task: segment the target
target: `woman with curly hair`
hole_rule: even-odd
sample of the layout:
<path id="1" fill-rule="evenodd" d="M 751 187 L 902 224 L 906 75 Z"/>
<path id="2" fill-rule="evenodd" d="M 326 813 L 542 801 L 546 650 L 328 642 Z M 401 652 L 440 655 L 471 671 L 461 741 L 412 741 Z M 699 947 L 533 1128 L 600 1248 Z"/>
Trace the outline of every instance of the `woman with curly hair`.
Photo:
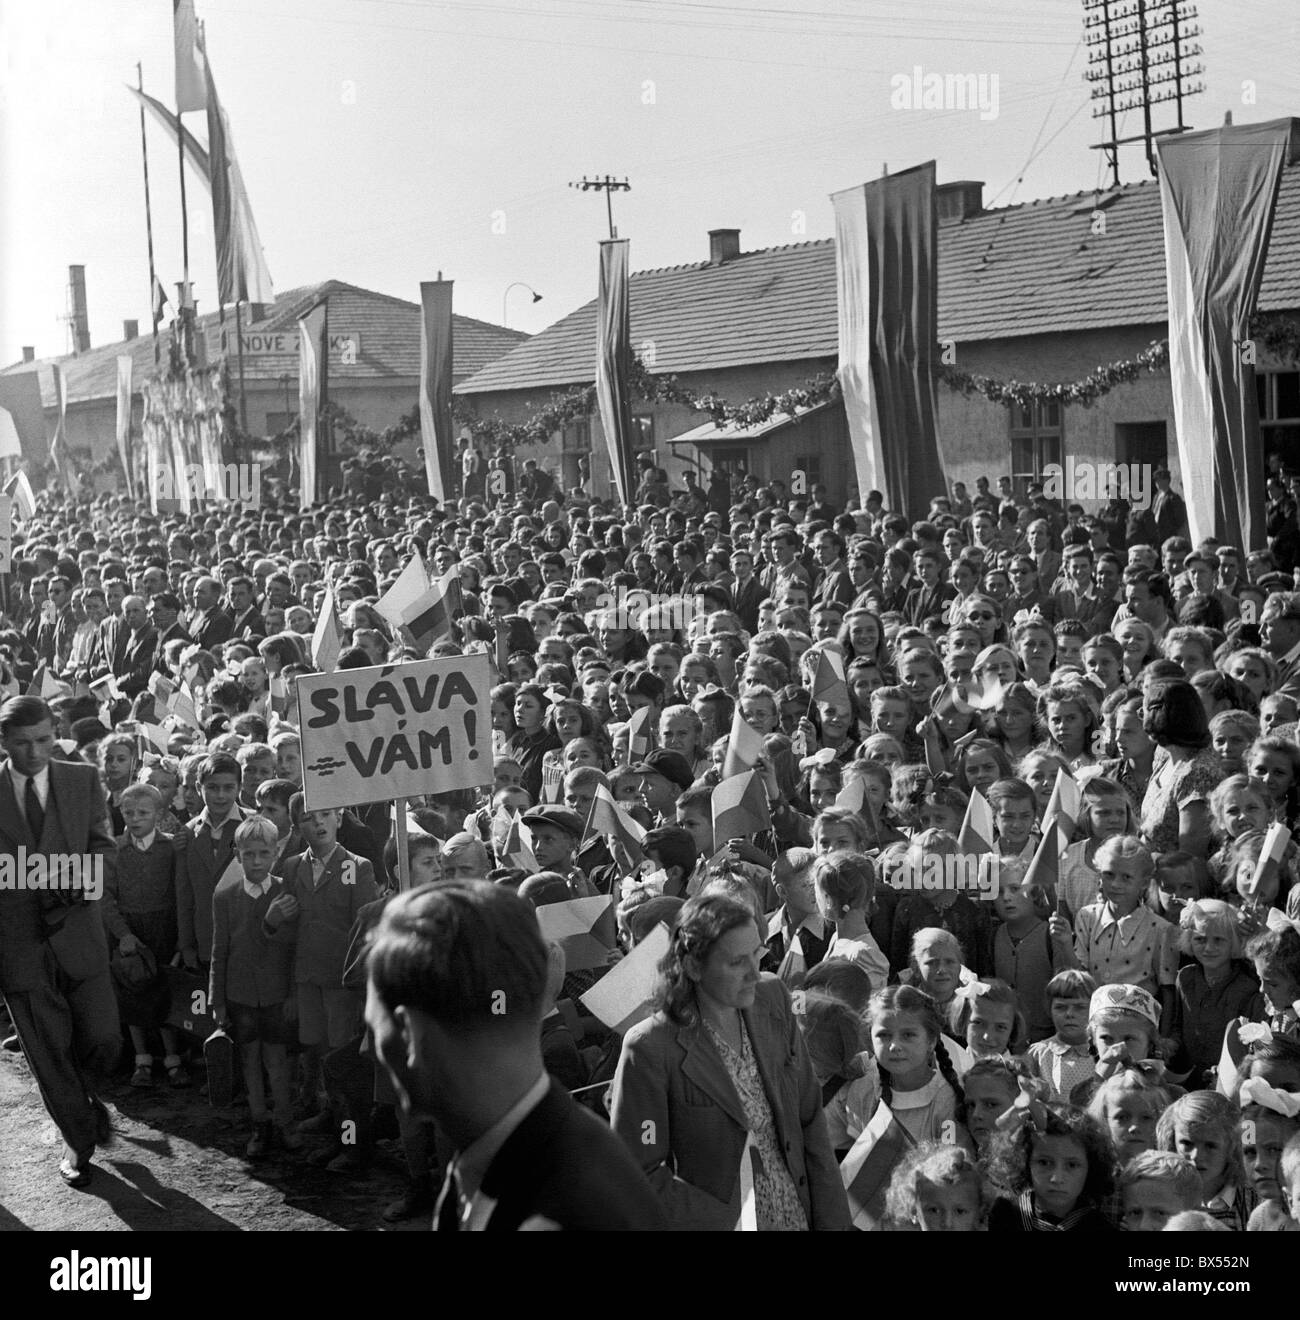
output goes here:
<path id="1" fill-rule="evenodd" d="M 612 1092 L 612 1123 L 652 1183 L 674 1229 L 838 1230 L 849 1227 L 847 1201 L 828 1137 L 819 1085 L 801 1037 L 785 986 L 776 978 L 761 978 L 758 968 L 766 948 L 752 909 L 725 895 L 706 892 L 689 901 L 681 911 L 659 974 L 654 1016 L 632 1028 L 625 1039 Z"/>

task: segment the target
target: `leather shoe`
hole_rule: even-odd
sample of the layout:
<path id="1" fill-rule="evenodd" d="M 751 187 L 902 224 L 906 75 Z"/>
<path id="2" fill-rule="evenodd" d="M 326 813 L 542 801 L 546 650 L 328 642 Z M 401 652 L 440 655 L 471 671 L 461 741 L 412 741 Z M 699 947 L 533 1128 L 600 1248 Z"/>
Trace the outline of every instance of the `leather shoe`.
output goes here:
<path id="1" fill-rule="evenodd" d="M 104 1102 L 97 1097 L 91 1097 L 91 1105 L 95 1115 L 96 1125 L 96 1145 L 109 1148 L 115 1142 L 115 1133 L 111 1116 Z"/>
<path id="2" fill-rule="evenodd" d="M 6 1036 L 0 1044 L 0 1048 L 8 1052 L 17 1053 L 21 1052 L 21 1045 L 17 1033 Z"/>
<path id="3" fill-rule="evenodd" d="M 93 1165 L 88 1162 L 80 1166 L 74 1165 L 69 1158 L 65 1157 L 61 1161 L 59 1167 L 59 1174 L 66 1185 L 74 1189 L 84 1189 L 92 1182 L 94 1171 Z"/>

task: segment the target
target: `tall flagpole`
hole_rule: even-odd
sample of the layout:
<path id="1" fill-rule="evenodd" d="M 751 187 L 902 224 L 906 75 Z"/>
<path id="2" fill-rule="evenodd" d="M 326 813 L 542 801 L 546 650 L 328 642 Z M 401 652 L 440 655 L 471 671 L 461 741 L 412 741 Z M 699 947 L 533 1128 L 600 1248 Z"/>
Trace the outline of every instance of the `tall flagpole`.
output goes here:
<path id="1" fill-rule="evenodd" d="M 183 116 L 178 95 L 176 112 L 177 124 L 178 165 L 182 230 L 183 269 L 183 304 L 178 313 L 182 329 L 182 349 L 187 365 L 193 360 L 194 345 L 191 312 L 193 304 L 190 280 L 188 220 L 184 160 L 184 127 Z"/>
<path id="2" fill-rule="evenodd" d="M 140 121 L 146 216 L 146 224 L 150 285 L 149 292 L 155 365 L 160 365 L 159 314 L 160 310 L 156 295 L 157 282 L 154 257 L 147 144 L 144 105 L 142 100 L 140 107 Z M 137 61 L 138 87 L 143 95 L 142 65 Z"/>

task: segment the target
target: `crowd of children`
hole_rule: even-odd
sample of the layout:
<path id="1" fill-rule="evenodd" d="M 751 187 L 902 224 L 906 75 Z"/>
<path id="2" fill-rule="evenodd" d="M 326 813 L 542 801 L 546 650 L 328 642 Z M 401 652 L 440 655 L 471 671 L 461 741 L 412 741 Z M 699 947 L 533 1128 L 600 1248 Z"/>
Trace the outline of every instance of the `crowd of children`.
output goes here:
<path id="1" fill-rule="evenodd" d="M 1290 833 L 1300 809 L 1299 598 L 1268 556 L 1170 533 L 1124 546 L 1124 525 L 1044 498 L 955 489 L 913 523 L 871 498 L 847 512 L 745 481 L 726 508 L 707 507 L 696 487 L 626 511 L 580 499 L 439 508 L 392 488 L 369 504 L 155 516 L 116 496 L 76 510 L 47 500 L 21 533 L 1 653 L 7 683 L 44 682 L 63 751 L 98 765 L 118 844 L 103 903 L 131 1086 L 202 1090 L 213 1105 L 247 1094 L 249 1159 L 308 1159 L 342 1175 L 364 1167 L 385 1124 L 401 1138 L 411 1185 L 392 1218 L 429 1209 L 447 1154 L 440 1139 L 406 1120 L 362 1027 L 366 940 L 403 869 L 414 884 L 479 878 L 514 887 L 537 907 L 608 895 L 619 926 L 610 966 L 701 897 L 721 891 L 751 907 L 762 941 L 758 968 L 790 990 L 822 1092 L 831 1146 L 850 1169 L 893 1123 L 888 1166 L 870 1160 L 873 1195 L 845 1175 L 858 1227 L 934 1230 L 1290 1229 L 1300 1226 L 1300 899 Z M 342 669 L 483 651 L 494 658 L 492 785 L 410 800 L 402 859 L 389 802 L 307 811 L 294 689 L 307 672 L 326 579 L 343 611 Z M 609 969 L 560 963 L 542 1036 L 550 1072 L 604 1117 L 622 1043 L 579 999 Z M 435 573 L 460 575 L 460 610 L 444 633 L 419 645 L 374 607 L 414 554 Z M 767 821 L 735 838 L 718 829 L 715 792 L 747 741 Z M 203 1042 L 177 1024 L 177 993 L 205 995 Z M 138 606 L 146 595 L 176 624 L 152 632 Z M 61 580 L 72 586 L 62 629 L 48 590 Z"/>

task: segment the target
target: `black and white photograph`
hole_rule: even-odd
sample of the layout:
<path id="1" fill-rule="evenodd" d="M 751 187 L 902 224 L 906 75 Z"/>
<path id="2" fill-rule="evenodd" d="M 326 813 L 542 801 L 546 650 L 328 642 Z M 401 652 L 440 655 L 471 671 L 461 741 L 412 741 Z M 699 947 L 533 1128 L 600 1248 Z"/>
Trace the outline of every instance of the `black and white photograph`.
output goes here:
<path id="1" fill-rule="evenodd" d="M 1094 1234 L 1093 1243 L 1051 1239 L 1005 1278 L 1107 1306 L 1125 1293 L 1242 1295 L 1285 1276 L 1282 1249 L 1206 1233 L 1300 1233 L 1300 6 L 1292 0 L 0 0 L 0 1232 L 44 1234 L 1 1269 L 16 1293 L 189 1305 L 275 1260 L 298 1303 L 344 1304 L 335 1282 L 331 1232 L 843 1232 L 889 1235 L 899 1285 L 956 1289 L 988 1270 L 975 1244 L 929 1252 L 918 1232 Z M 389 1305 L 371 1276 L 400 1280 L 399 1246 L 378 1236 L 338 1286 Z M 183 1235 L 223 1232 L 230 1275 Z M 598 1267 L 627 1296 L 626 1265 Z"/>

